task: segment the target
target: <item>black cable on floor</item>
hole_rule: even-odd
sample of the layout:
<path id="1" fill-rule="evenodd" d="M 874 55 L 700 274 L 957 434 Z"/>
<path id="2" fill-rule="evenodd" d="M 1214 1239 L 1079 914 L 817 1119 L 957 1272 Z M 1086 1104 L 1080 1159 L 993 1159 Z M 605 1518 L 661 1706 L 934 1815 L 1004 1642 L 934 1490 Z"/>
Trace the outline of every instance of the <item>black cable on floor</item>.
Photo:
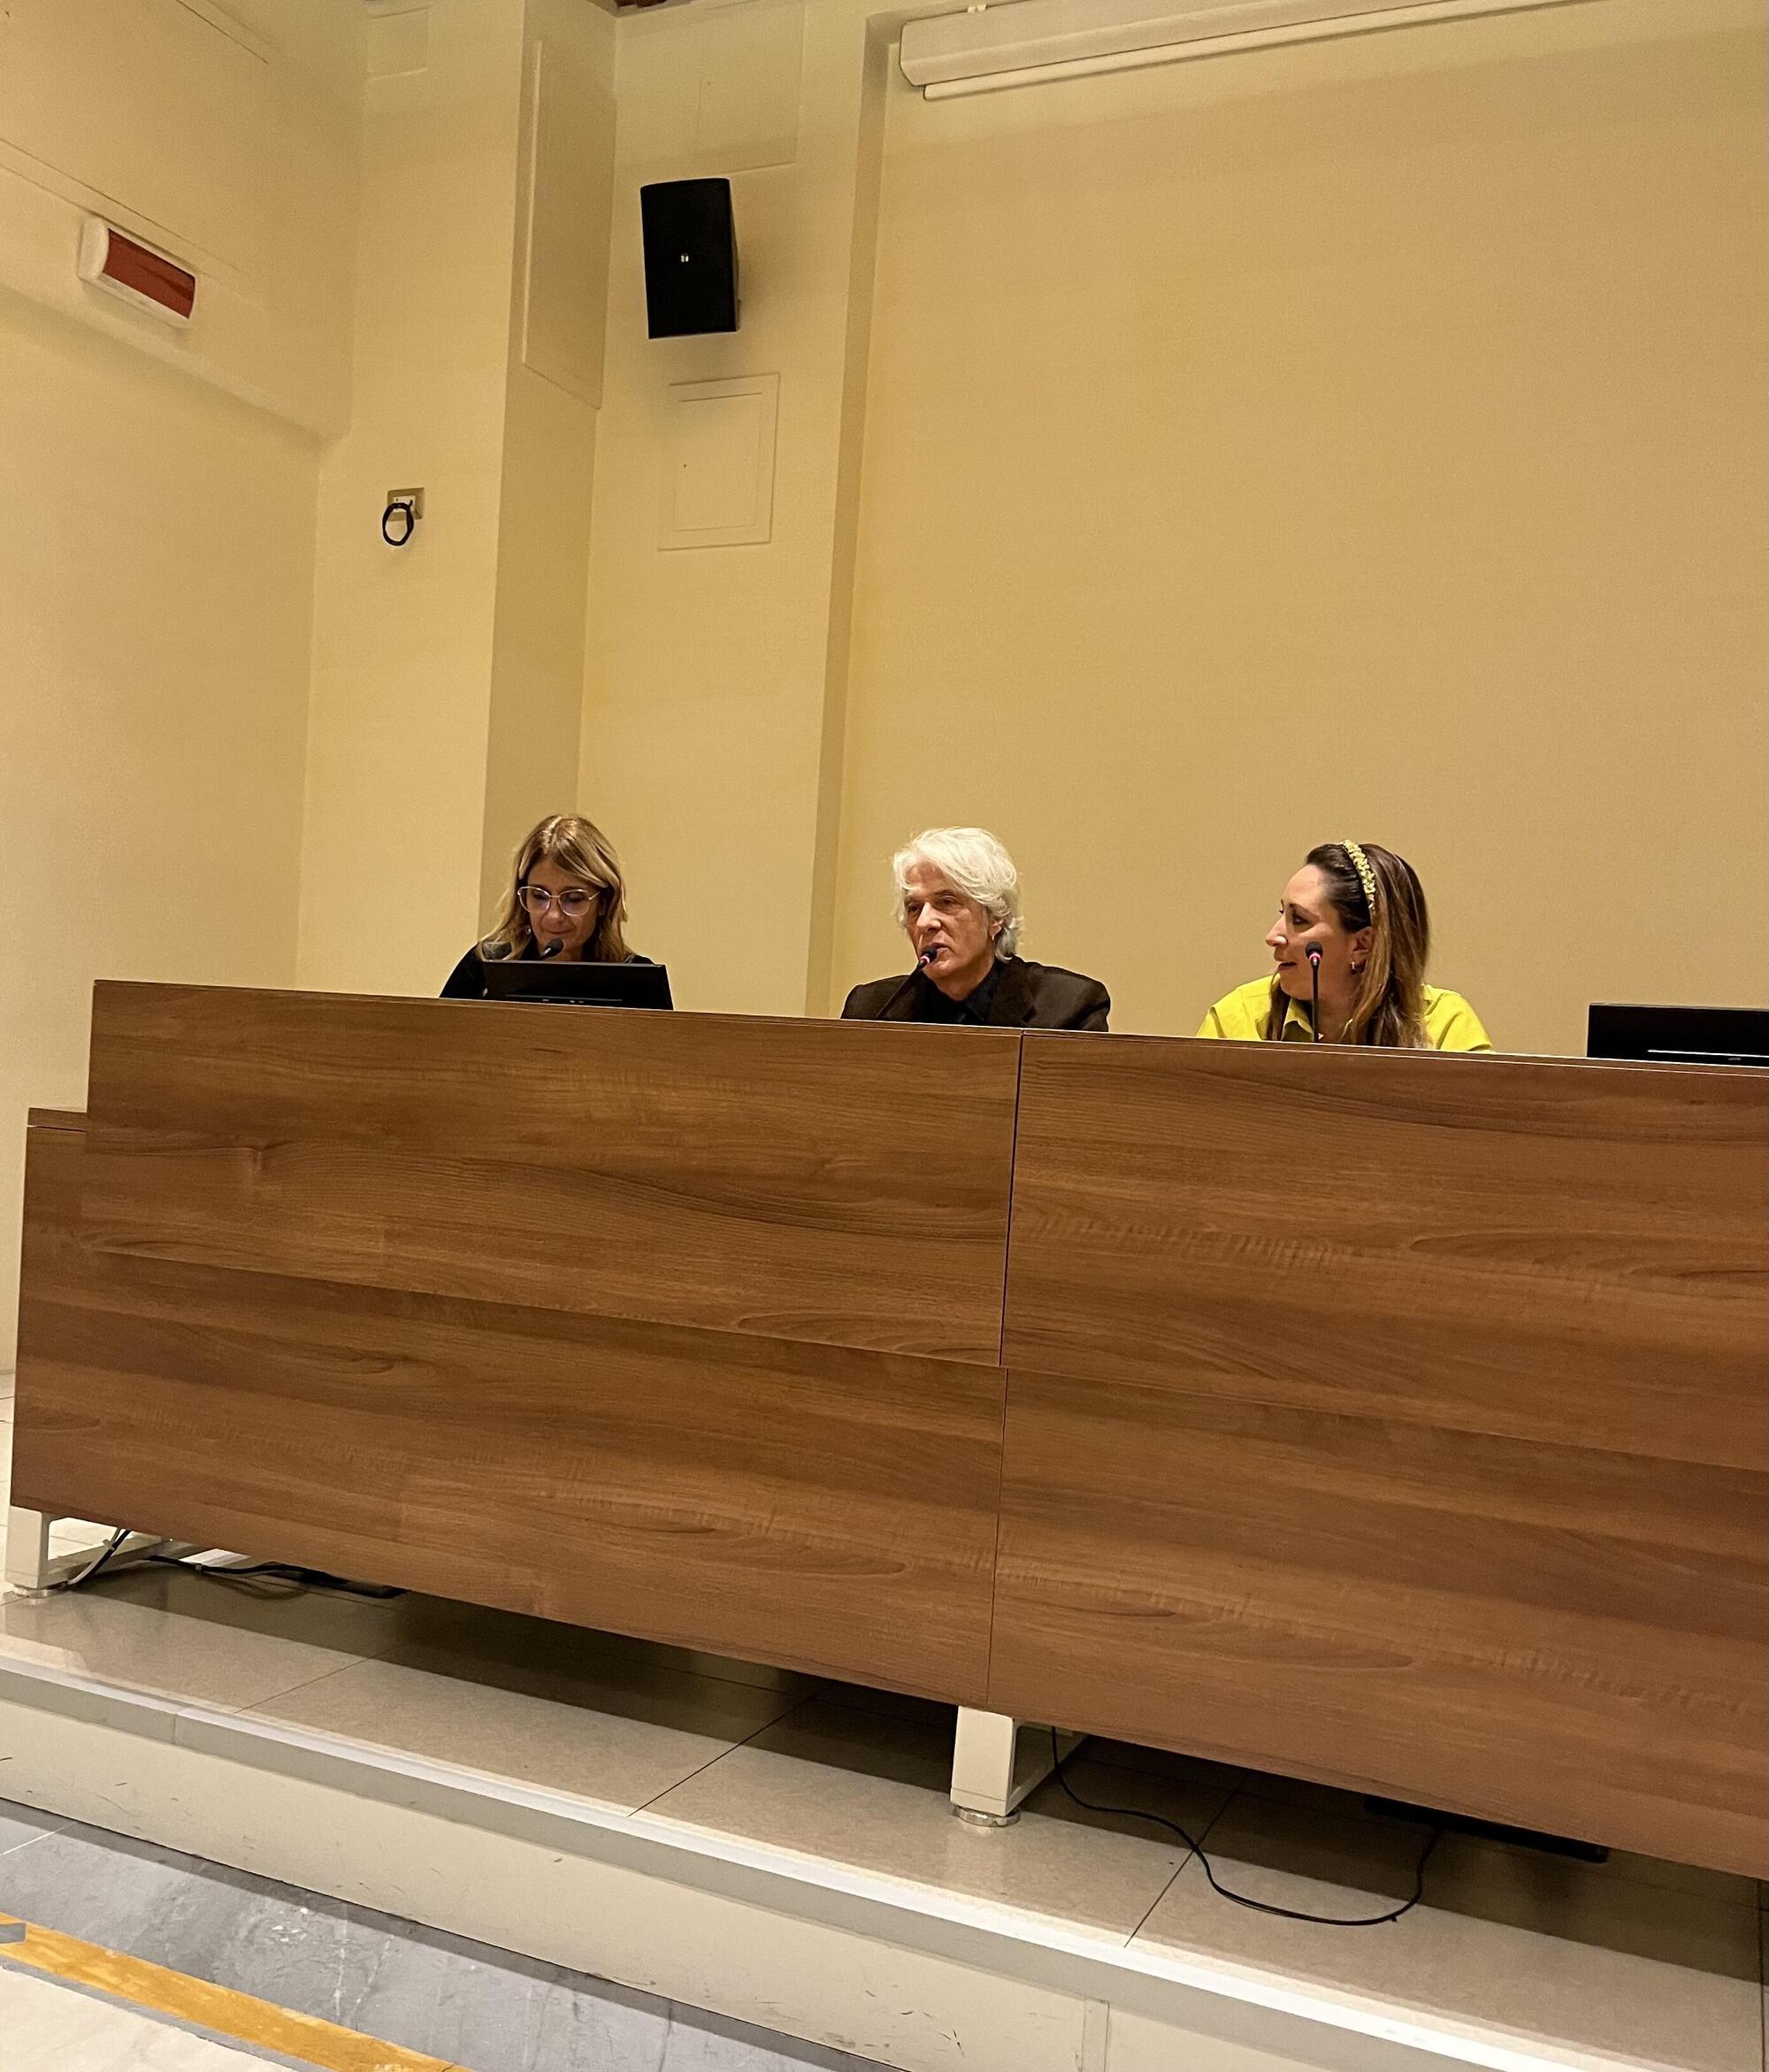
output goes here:
<path id="1" fill-rule="evenodd" d="M 1289 1908 L 1238 1893 L 1220 1884 L 1204 1846 L 1178 1823 L 1164 1816 L 1130 1807 L 1099 1805 L 1080 1798 L 1068 1780 L 1065 1767 L 1076 1751 L 1061 1755 L 1057 1729 L 1051 1729 L 1055 1778 L 1071 1801 L 1084 1809 L 1143 1820 L 1168 1829 L 1179 1836 L 1199 1862 L 1211 1888 L 1222 1898 L 1245 1908 L 1283 1919 L 1336 1927 L 1373 1927 L 1398 1920 L 1423 1900 L 1425 1869 L 1443 1835 L 1443 1827 L 1435 1827 L 1415 1865 L 1413 1893 L 1408 1899 L 1383 1914 L 1355 1917 L 1330 1916 Z"/>
<path id="2" fill-rule="evenodd" d="M 64 1593 L 80 1587 L 99 1573 L 109 1563 L 128 1535 L 128 1527 L 116 1529 L 112 1537 L 92 1562 L 75 1574 L 49 1586 L 50 1594 Z"/>
<path id="3" fill-rule="evenodd" d="M 272 1563 L 225 1565 L 194 1561 L 185 1557 L 157 1555 L 147 1557 L 155 1565 L 169 1566 L 233 1586 L 245 1594 L 269 1598 L 297 1595 L 312 1587 L 378 1602 L 392 1601 L 408 1594 L 401 1587 L 364 1584 L 295 1564 Z"/>

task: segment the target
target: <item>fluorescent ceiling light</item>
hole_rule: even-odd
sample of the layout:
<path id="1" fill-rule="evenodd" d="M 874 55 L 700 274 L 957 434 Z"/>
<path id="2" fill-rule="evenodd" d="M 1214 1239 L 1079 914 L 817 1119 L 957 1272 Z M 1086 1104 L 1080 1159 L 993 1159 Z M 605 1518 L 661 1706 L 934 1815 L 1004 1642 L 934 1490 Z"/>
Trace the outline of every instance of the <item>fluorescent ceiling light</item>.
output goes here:
<path id="1" fill-rule="evenodd" d="M 999 0 L 995 3 L 913 19 L 902 28 L 899 59 L 905 77 L 930 100 L 1160 65 L 1237 50 L 1544 7 L 1581 4 L 1580 0 Z"/>

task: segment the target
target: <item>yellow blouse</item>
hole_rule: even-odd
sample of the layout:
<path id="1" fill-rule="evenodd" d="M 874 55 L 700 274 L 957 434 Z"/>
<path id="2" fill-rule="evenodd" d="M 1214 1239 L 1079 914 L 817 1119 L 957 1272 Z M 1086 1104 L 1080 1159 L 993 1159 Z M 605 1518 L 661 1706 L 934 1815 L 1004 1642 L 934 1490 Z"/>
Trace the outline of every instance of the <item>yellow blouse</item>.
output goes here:
<path id="1" fill-rule="evenodd" d="M 1429 1046 L 1441 1051 L 1489 1051 L 1494 1046 L 1473 1007 L 1457 992 L 1428 985 L 1423 990 L 1425 1028 Z M 1267 976 L 1242 985 L 1213 1005 L 1198 1032 L 1199 1037 L 1258 1041 L 1263 1039 L 1271 1002 L 1272 980 Z M 1282 1040 L 1312 1041 L 1312 1029 L 1302 1005 L 1293 998 L 1288 1003 Z"/>

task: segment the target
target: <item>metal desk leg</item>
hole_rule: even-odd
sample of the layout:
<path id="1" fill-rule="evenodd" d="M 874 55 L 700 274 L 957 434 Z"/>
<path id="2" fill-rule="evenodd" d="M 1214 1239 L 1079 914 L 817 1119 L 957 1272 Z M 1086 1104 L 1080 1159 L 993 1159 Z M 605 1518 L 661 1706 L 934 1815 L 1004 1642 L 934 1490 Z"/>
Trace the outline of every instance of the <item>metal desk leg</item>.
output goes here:
<path id="1" fill-rule="evenodd" d="M 58 1556 L 50 1555 L 50 1536 L 56 1516 L 9 1506 L 5 1548 L 4 1580 L 12 1588 L 29 1594 L 42 1594 L 77 1575 L 92 1564 L 99 1549 L 92 1546 Z M 190 1547 L 151 1533 L 131 1533 L 120 1542 L 107 1565 L 107 1571 L 145 1555 L 165 1549 L 188 1553 Z"/>

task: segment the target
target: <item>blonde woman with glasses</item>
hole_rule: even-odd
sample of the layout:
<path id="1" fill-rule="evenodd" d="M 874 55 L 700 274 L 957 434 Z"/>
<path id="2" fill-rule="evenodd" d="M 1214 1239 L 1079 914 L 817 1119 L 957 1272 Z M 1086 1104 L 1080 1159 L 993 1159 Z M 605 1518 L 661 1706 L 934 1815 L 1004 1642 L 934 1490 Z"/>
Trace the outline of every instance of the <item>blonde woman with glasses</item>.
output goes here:
<path id="1" fill-rule="evenodd" d="M 515 849 L 510 878 L 495 929 L 463 956 L 441 990 L 444 998 L 484 998 L 484 964 L 511 959 L 557 958 L 570 962 L 650 963 L 628 949 L 624 937 L 625 895 L 619 861 L 609 839 L 590 821 L 576 814 L 556 814 L 542 820 Z"/>

